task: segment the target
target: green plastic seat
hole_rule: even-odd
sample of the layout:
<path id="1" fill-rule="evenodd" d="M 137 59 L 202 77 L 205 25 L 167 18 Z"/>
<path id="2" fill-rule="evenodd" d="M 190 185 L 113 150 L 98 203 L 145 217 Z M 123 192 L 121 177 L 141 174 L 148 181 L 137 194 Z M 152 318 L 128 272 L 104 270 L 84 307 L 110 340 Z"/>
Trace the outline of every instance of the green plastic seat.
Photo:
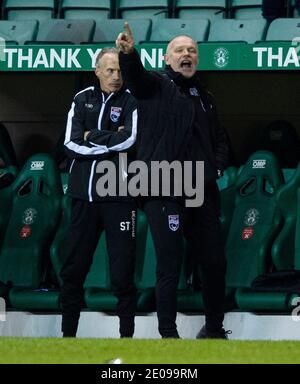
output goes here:
<path id="1" fill-rule="evenodd" d="M 283 168 L 282 171 L 285 183 L 286 182 L 287 182 L 292 178 L 295 173 L 295 169 L 293 168 Z"/>
<path id="2" fill-rule="evenodd" d="M 129 19 L 137 18 L 140 19 L 150 18 L 154 20 L 158 18 L 160 19 L 168 17 L 169 13 L 169 7 L 168 0 L 118 0 L 116 6 L 118 18 Z"/>
<path id="3" fill-rule="evenodd" d="M 117 19 L 113 20 L 111 19 L 109 20 L 105 20 L 97 21 L 95 30 L 93 38 L 93 43 L 114 42 L 119 33 L 123 30 L 125 20 L 121 19 Z M 141 42 L 148 41 L 152 23 L 150 19 L 140 19 L 136 20 L 134 19 L 130 21 L 130 26 L 134 36 L 136 44 L 140 44 Z"/>
<path id="4" fill-rule="evenodd" d="M 181 19 L 207 19 L 211 21 L 215 21 L 224 18 L 226 14 L 226 0 L 177 0 L 175 4 L 175 15 Z"/>
<path id="5" fill-rule="evenodd" d="M 61 199 L 62 194 L 61 185 L 55 163 L 49 155 L 43 154 L 36 154 L 28 160 L 12 185 L 12 210 L 3 242 L 0 255 L 0 281 L 5 284 L 9 284 L 13 287 L 24 288 L 39 288 L 43 281 L 45 271 L 49 263 L 49 249 L 59 220 Z M 12 305 L 15 303 L 10 297 Z"/>
<path id="6" fill-rule="evenodd" d="M 280 212 L 283 218 L 283 227 L 273 243 L 272 250 L 272 260 L 277 270 L 291 269 L 295 269 L 295 243 L 297 230 L 296 229 L 296 223 L 298 211 L 297 210 L 297 194 L 300 187 L 300 164 L 299 164 L 294 174 L 287 183 L 282 186 L 278 191 L 276 196 L 277 200 L 277 204 L 280 210 Z"/>
<path id="7" fill-rule="evenodd" d="M 8 222 L 11 215 L 12 203 L 12 184 L 15 179 L 17 175 L 18 171 L 17 167 L 13 166 L 9 166 L 5 168 L 0 168 L 0 251 L 2 244 L 6 231 Z"/>
<path id="8" fill-rule="evenodd" d="M 263 17 L 262 14 L 262 0 L 232 0 L 231 5 L 231 16 L 235 18 L 236 19 L 258 19 Z"/>
<path id="9" fill-rule="evenodd" d="M 151 42 L 156 42 L 161 41 L 168 42 L 177 35 L 188 35 L 192 37 L 196 41 L 201 42 L 206 40 L 208 35 L 209 27 L 209 20 L 190 20 L 168 19 L 163 20 L 156 20 L 153 22 L 152 31 L 150 39 Z"/>
<path id="10" fill-rule="evenodd" d="M 96 20 L 109 18 L 111 15 L 111 0 L 62 0 L 60 9 L 61 11 L 61 17 L 65 19 L 92 19 Z"/>
<path id="11" fill-rule="evenodd" d="M 257 151 L 250 157 L 238 176 L 235 186 L 235 202 L 234 211 L 226 244 L 227 268 L 227 286 L 235 288 L 244 287 L 250 287 L 254 278 L 263 273 L 267 272 L 270 265 L 270 249 L 274 236 L 279 229 L 280 221 L 280 216 L 276 204 L 276 197 L 275 193 L 283 183 L 283 176 L 277 159 L 271 152 L 265 151 Z"/>
<path id="12" fill-rule="evenodd" d="M 38 32 L 36 38 L 35 44 L 53 43 L 74 44 L 78 44 L 91 42 L 94 31 L 95 26 L 95 22 L 92 20 L 57 20 L 53 19 L 51 20 L 46 20 L 40 23 Z"/>
<path id="13" fill-rule="evenodd" d="M 286 18 L 278 18 L 273 21 L 270 25 L 266 36 L 266 41 L 291 41 L 296 37 L 300 36 L 300 24 L 298 19 Z"/>
<path id="14" fill-rule="evenodd" d="M 55 6 L 56 8 L 55 0 L 6 0 L 3 5 L 4 18 L 8 20 L 41 20 L 50 19 L 55 17 Z"/>
<path id="15" fill-rule="evenodd" d="M 227 266 L 227 286 L 236 289 L 235 299 L 239 309 L 245 310 L 284 311 L 288 309 L 290 295 L 280 292 L 261 292 L 253 289 L 252 284 L 255 278 L 263 274 L 270 273 L 273 267 L 271 249 L 272 245 L 282 226 L 282 220 L 277 201 L 277 195 L 283 186 L 283 177 L 277 158 L 269 151 L 258 151 L 251 156 L 238 177 L 236 184 L 236 194 L 234 213 L 226 245 Z"/>
<path id="16" fill-rule="evenodd" d="M 218 187 L 220 192 L 221 204 L 221 214 L 220 218 L 222 230 L 222 235 L 225 243 L 227 238 L 231 222 L 234 209 L 234 205 L 235 201 L 234 199 L 235 195 L 235 184 L 237 177 L 238 172 L 238 168 L 232 166 L 227 168 L 224 172 L 223 176 L 217 180 Z"/>
<path id="17" fill-rule="evenodd" d="M 38 26 L 38 22 L 35 20 L 18 21 L 14 21 L 0 20 L 0 38 L 5 40 L 5 44 L 14 42 L 17 44 L 23 45 L 27 41 L 31 41 L 35 39 L 36 34 Z"/>
<path id="18" fill-rule="evenodd" d="M 257 41 L 264 40 L 265 32 L 267 26 L 267 22 L 263 19 L 253 20 L 245 20 L 223 19 L 212 23 L 210 30 L 208 41 L 214 42 L 217 41 L 243 41 L 253 45 Z"/>

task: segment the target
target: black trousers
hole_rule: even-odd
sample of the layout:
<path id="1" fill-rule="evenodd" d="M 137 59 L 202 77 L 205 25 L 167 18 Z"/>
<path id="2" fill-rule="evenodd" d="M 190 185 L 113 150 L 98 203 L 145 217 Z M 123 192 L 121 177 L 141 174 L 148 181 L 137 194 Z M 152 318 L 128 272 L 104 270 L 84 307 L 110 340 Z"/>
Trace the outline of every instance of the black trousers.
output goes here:
<path id="1" fill-rule="evenodd" d="M 157 260 L 157 274 L 156 295 L 159 333 L 165 337 L 176 335 L 177 290 L 182 262 L 182 257 L 184 250 L 183 237 L 186 237 L 187 248 L 195 266 L 201 265 L 202 291 L 207 328 L 212 331 L 219 330 L 222 326 L 224 318 L 225 286 L 226 262 L 220 223 L 220 197 L 217 185 L 213 184 L 205 188 L 204 204 L 200 207 L 186 208 L 175 202 L 160 200 L 150 200 L 143 204 L 143 208 L 148 220 L 155 247 Z M 178 229 L 176 224 L 178 217 Z"/>
<path id="2" fill-rule="evenodd" d="M 162 337 L 171 337 L 177 335 L 176 321 L 177 307 L 177 289 L 182 261 L 183 249 L 183 214 L 184 210 L 182 206 L 174 202 L 167 200 L 152 199 L 144 202 L 142 206 L 147 218 L 155 247 L 157 261 L 156 270 L 156 275 L 157 279 L 156 286 L 156 301 L 158 321 L 158 328 Z"/>
<path id="3" fill-rule="evenodd" d="M 216 182 L 205 188 L 205 193 L 204 202 L 201 207 L 185 208 L 184 235 L 187 241 L 188 255 L 193 261 L 195 269 L 199 264 L 201 271 L 202 291 L 206 321 L 206 326 L 209 330 L 214 331 L 221 328 L 224 318 L 225 288 L 226 261 L 224 247 L 224 241 L 222 237 L 220 221 L 219 219 L 220 213 L 220 194 Z"/>
<path id="4" fill-rule="evenodd" d="M 132 337 L 134 330 L 134 320 L 137 298 L 134 277 L 135 258 L 136 206 L 134 202 L 90 202 L 74 199 L 72 203 L 71 222 L 67 236 L 69 250 L 67 259 L 61 271 L 61 277 L 63 281 L 61 293 L 62 321 L 62 331 L 65 336 L 75 336 L 77 329 L 84 296 L 83 285 L 93 260 L 93 256 L 101 234 L 105 230 L 112 288 L 118 300 L 117 313 L 120 319 L 120 337 Z"/>

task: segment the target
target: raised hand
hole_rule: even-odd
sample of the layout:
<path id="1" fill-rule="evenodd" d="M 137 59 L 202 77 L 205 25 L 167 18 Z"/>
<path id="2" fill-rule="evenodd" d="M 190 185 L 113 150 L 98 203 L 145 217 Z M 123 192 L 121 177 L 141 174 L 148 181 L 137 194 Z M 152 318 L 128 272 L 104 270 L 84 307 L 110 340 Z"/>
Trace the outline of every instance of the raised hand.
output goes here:
<path id="1" fill-rule="evenodd" d="M 128 22 L 125 22 L 124 27 L 124 31 L 119 34 L 116 41 L 116 47 L 120 49 L 123 53 L 128 54 L 133 52 L 134 48 L 134 40 L 132 32 Z"/>

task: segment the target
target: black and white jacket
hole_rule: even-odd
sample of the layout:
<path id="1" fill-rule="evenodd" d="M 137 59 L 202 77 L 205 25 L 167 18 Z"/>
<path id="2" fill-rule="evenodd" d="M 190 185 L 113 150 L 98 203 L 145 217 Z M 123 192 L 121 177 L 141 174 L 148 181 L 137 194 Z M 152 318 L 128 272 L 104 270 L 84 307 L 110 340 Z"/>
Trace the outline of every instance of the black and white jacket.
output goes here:
<path id="1" fill-rule="evenodd" d="M 97 172 L 97 165 L 104 160 L 111 160 L 116 166 L 116 175 L 117 193 L 118 191 L 118 177 L 120 171 L 124 177 L 127 177 L 126 170 L 118 169 L 124 165 L 119 164 L 119 152 L 127 152 L 129 162 L 132 157 L 136 141 L 137 131 L 137 122 L 138 116 L 136 102 L 132 95 L 123 86 L 119 91 L 109 94 L 104 93 L 97 87 L 91 86 L 77 93 L 74 98 L 71 108 L 68 114 L 65 139 L 64 145 L 68 156 L 72 161 L 70 168 L 70 173 L 68 189 L 68 194 L 73 197 L 91 202 L 95 201 L 112 200 L 124 200 L 124 197 L 100 197 L 96 190 L 96 183 L 103 174 Z M 84 140 L 84 134 L 86 131 L 90 132 Z M 125 128 L 119 130 L 122 125 Z"/>

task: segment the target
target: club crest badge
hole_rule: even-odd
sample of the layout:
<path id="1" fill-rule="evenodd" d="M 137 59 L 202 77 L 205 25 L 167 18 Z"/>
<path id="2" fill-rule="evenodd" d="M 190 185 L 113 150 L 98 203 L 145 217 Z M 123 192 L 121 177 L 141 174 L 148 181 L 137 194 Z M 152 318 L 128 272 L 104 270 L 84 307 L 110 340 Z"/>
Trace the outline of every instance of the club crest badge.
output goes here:
<path id="1" fill-rule="evenodd" d="M 118 122 L 119 119 L 121 114 L 122 108 L 120 107 L 111 107 L 110 117 L 111 121 L 115 123 Z"/>
<path id="2" fill-rule="evenodd" d="M 169 215 L 168 218 L 169 228 L 173 231 L 177 231 L 179 227 L 179 215 Z"/>

